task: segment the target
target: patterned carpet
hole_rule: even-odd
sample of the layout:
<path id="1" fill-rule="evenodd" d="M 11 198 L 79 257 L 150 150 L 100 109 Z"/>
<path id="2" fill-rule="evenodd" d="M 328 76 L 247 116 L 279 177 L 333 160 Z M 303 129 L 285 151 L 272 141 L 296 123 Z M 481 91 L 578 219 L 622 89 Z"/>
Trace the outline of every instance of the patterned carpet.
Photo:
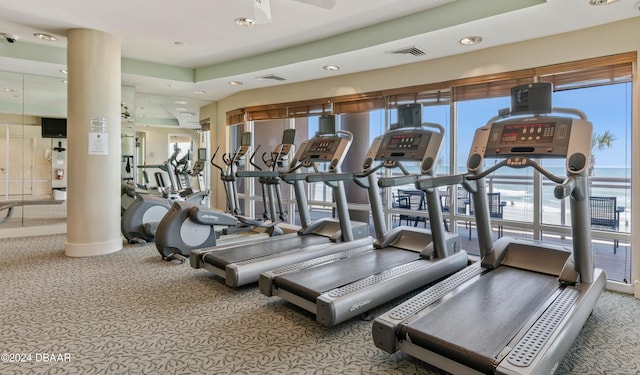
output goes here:
<path id="1" fill-rule="evenodd" d="M 69 258 L 64 256 L 64 235 L 3 240 L 0 279 L 1 284 L 0 311 L 3 321 L 0 339 L 0 374 L 441 374 L 437 370 L 403 353 L 389 355 L 373 346 L 370 336 L 371 322 L 356 319 L 329 329 L 315 322 L 311 315 L 277 298 L 270 299 L 260 294 L 255 285 L 234 289 L 225 286 L 222 280 L 205 271 L 191 269 L 187 264 L 177 265 L 161 261 L 152 243 L 142 247 L 129 246 L 117 253 L 91 258 Z M 557 374 L 640 374 L 640 301 L 626 295 L 606 292 L 601 298 L 581 334 L 558 370 Z M 19 358 L 24 363 L 8 363 L 4 353 L 22 353 L 32 355 Z M 372 311 L 376 315 L 391 307 L 387 305 Z"/>

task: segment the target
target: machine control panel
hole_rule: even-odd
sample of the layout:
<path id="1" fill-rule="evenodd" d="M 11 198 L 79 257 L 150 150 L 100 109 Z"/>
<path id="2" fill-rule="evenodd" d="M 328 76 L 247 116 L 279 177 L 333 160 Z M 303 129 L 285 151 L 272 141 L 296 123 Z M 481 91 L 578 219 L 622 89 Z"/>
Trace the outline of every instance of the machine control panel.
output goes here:
<path id="1" fill-rule="evenodd" d="M 380 137 L 380 140 L 373 142 L 364 164 L 365 169 L 369 168 L 373 165 L 371 156 L 375 153 L 373 160 L 383 163 L 388 168 L 392 168 L 399 162 L 418 162 L 422 173 L 427 173 L 432 169 L 440 151 L 444 134 L 441 132 L 436 132 L 426 128 L 416 127 L 407 127 L 389 131 Z"/>
<path id="2" fill-rule="evenodd" d="M 566 158 L 566 170 L 573 174 L 583 173 L 586 169 L 591 146 L 592 124 L 588 120 L 568 117 L 550 116 L 531 116 L 523 118 L 519 117 L 490 123 L 481 128 L 477 129 L 467 163 L 468 171 L 477 171 L 482 168 L 483 159 L 490 158 L 508 159 L 508 165 L 515 167 L 524 166 L 527 159 L 538 158 Z"/>
<path id="3" fill-rule="evenodd" d="M 423 160 L 429 144 L 431 132 L 413 128 L 415 129 L 403 129 L 397 132 L 388 132 L 383 138 L 379 149 L 376 156 L 376 160 L 381 161 L 393 160 L 412 161 L 421 161 Z"/>
<path id="4" fill-rule="evenodd" d="M 338 135 L 320 135 L 309 140 L 302 145 L 304 147 L 298 155 L 299 157 L 299 162 L 302 162 L 305 166 L 309 166 L 313 163 L 330 163 L 329 169 L 333 170 L 342 163 L 350 144 L 349 140 L 346 137 Z"/>
<path id="5" fill-rule="evenodd" d="M 499 122 L 491 124 L 490 135 L 486 146 L 485 157 L 492 157 L 516 155 L 525 155 L 529 157 L 567 157 L 573 119 L 567 118 L 534 119 L 528 118 L 526 119 L 517 119 L 505 122 Z"/>

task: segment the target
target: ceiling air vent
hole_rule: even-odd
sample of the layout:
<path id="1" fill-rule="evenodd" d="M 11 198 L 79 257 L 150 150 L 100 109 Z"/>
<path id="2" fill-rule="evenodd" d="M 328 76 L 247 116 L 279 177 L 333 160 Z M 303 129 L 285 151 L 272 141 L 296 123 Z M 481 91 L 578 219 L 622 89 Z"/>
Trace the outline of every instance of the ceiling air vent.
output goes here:
<path id="1" fill-rule="evenodd" d="M 426 52 L 414 46 L 410 47 L 407 47 L 387 52 L 387 53 L 396 54 L 408 55 L 419 56 L 425 56 Z"/>
<path id="2" fill-rule="evenodd" d="M 257 78 L 257 79 L 262 80 L 271 80 L 282 81 L 286 80 L 285 78 L 272 74 L 264 76 L 258 77 Z"/>

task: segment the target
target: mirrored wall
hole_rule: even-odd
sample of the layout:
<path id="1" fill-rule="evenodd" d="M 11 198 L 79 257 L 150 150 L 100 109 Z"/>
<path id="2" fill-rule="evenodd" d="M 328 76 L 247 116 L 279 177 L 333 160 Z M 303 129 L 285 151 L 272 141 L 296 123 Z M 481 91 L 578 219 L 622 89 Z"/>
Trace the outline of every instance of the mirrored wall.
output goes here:
<path id="1" fill-rule="evenodd" d="M 62 79 L 23 74 L 0 72 L 0 172 L 0 229 L 20 227 L 60 224 L 66 222 L 66 141 L 63 122 L 66 117 L 66 82 Z M 46 125 L 50 133 L 43 133 L 43 120 Z"/>
<path id="2" fill-rule="evenodd" d="M 66 128 L 67 106 L 67 84 L 65 79 L 0 71 L 0 232 L 10 233 L 13 228 L 52 226 L 61 228 L 58 232 L 64 232 L 67 214 L 67 149 Z M 198 128 L 199 108 L 207 103 L 190 99 L 136 93 L 135 88 L 130 86 L 122 86 L 121 103 L 121 183 L 144 187 L 155 187 L 153 176 L 169 158 L 169 145 L 173 136 L 188 140 L 190 154 L 194 154 L 207 138 Z"/>

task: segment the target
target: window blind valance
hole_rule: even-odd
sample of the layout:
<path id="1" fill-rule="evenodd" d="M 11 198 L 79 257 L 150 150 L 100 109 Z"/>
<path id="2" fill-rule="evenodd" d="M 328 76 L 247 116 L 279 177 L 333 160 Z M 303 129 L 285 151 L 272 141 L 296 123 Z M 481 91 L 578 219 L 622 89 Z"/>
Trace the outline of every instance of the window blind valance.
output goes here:
<path id="1" fill-rule="evenodd" d="M 377 109 L 394 108 L 403 103 L 421 103 L 425 105 L 438 105 L 453 101 L 462 101 L 496 97 L 509 96 L 512 87 L 537 81 L 553 83 L 555 91 L 584 87 L 626 82 L 630 82 L 633 75 L 633 65 L 637 60 L 637 52 L 631 52 L 508 72 L 465 78 L 441 82 L 387 90 L 294 102 L 248 107 L 227 112 L 227 125 L 233 125 L 246 120 L 261 120 L 311 116 L 325 114 L 337 114 L 365 112 Z"/>

